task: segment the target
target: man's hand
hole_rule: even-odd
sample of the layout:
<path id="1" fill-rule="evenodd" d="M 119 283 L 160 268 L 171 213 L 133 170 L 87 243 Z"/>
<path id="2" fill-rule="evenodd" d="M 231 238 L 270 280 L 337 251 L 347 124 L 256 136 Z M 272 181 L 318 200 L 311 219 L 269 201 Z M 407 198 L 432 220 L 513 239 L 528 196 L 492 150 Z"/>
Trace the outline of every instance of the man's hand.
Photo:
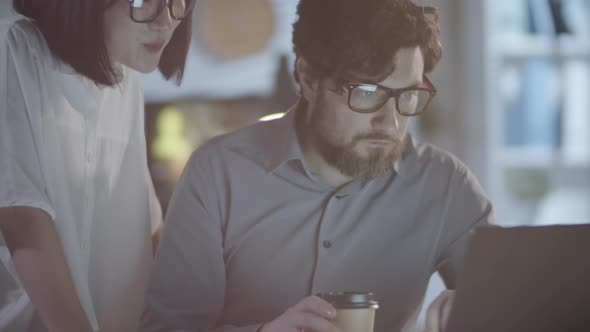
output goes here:
<path id="1" fill-rule="evenodd" d="M 454 291 L 450 290 L 446 290 L 441 293 L 431 304 L 428 309 L 426 316 L 425 323 L 425 328 L 424 332 L 442 332 L 446 326 L 450 313 L 453 302 L 454 296 Z"/>
<path id="2" fill-rule="evenodd" d="M 329 321 L 336 316 L 336 309 L 326 301 L 316 296 L 312 296 L 304 299 L 274 320 L 265 324 L 260 328 L 259 332 L 299 332 L 303 331 L 308 332 L 342 332 Z"/>

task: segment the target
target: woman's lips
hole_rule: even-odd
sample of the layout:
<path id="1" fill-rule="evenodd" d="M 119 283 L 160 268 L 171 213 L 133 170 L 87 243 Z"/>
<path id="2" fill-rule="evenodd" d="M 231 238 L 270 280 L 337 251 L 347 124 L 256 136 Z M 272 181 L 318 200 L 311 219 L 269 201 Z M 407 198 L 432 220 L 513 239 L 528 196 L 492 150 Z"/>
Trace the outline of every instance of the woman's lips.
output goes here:
<path id="1" fill-rule="evenodd" d="M 158 42 L 154 43 L 144 43 L 143 45 L 146 50 L 151 53 L 159 53 L 162 49 L 164 47 L 164 43 L 162 42 Z"/>

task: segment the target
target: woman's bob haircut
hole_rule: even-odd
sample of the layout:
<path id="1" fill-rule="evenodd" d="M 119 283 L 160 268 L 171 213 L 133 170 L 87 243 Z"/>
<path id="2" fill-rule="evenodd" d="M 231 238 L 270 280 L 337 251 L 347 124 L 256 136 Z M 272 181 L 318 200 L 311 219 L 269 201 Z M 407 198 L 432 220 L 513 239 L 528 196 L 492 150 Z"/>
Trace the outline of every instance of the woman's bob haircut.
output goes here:
<path id="1" fill-rule="evenodd" d="M 92 80 L 99 85 L 113 86 L 118 82 L 117 74 L 109 57 L 105 43 L 103 26 L 105 10 L 117 0 L 13 0 L 13 5 L 17 12 L 34 20 L 45 38 L 50 49 L 58 59 L 69 65 L 80 74 Z M 178 25 L 169 43 L 164 50 L 158 66 L 160 71 L 167 80 L 174 78 L 179 85 L 182 80 L 191 37 L 192 18 L 190 15 Z"/>

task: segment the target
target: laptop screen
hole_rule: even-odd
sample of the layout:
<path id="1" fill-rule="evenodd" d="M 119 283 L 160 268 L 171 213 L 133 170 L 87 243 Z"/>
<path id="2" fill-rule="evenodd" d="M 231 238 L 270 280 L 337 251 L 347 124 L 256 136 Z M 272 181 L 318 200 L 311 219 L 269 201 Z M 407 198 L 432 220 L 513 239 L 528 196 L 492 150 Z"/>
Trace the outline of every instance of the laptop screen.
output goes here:
<path id="1" fill-rule="evenodd" d="M 590 331 L 590 225 L 572 225 L 567 226 L 517 227 L 512 228 L 486 227 L 477 229 L 472 238 L 469 251 L 466 257 L 463 271 L 460 277 L 446 332 L 499 332 L 522 332 L 526 331 L 543 332 Z"/>

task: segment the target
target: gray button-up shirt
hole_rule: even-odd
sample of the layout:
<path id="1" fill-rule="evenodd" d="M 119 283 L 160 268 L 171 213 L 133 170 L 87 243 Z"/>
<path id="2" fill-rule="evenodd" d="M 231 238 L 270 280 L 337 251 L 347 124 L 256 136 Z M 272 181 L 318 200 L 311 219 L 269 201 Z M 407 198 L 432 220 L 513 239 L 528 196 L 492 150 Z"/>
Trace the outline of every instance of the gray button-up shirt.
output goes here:
<path id="1" fill-rule="evenodd" d="M 374 291 L 381 306 L 377 313 L 375 331 L 397 331 L 421 304 L 430 277 L 438 269 L 449 287 L 453 287 L 465 252 L 469 235 L 475 226 L 493 222 L 491 204 L 472 174 L 455 157 L 430 145 L 418 143 L 410 137 L 406 140 L 403 157 L 389 174 L 369 181 L 356 180 L 337 189 L 311 175 L 304 160 L 295 129 L 295 116 L 298 111 L 294 110 L 281 119 L 257 124 L 209 141 L 193 155 L 180 180 L 171 201 L 147 297 L 147 304 L 142 320 L 143 331 L 171 331 L 175 330 L 253 332 L 263 323 L 272 320 L 307 296 L 323 291 Z"/>

